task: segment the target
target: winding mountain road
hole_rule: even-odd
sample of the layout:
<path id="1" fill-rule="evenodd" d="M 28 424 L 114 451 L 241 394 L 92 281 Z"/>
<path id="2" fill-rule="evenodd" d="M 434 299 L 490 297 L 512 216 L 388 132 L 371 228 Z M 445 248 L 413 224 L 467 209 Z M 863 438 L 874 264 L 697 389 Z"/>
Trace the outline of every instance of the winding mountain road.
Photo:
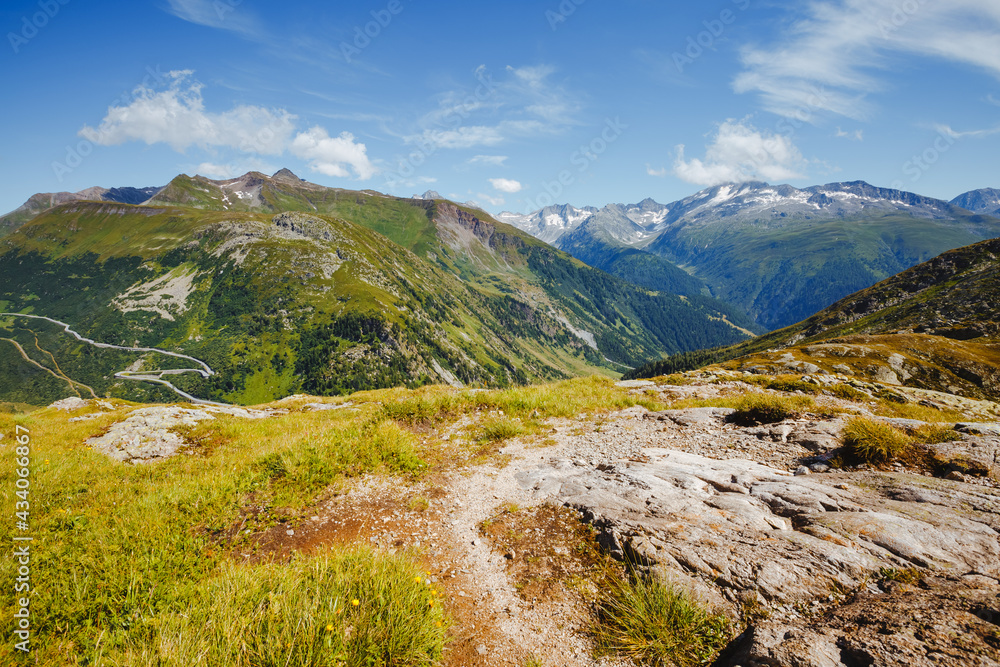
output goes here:
<path id="1" fill-rule="evenodd" d="M 162 379 L 162 375 L 178 375 L 188 373 L 197 373 L 206 378 L 216 374 L 207 363 L 194 357 L 157 348 L 122 346 L 97 342 L 81 335 L 73 330 L 69 324 L 49 317 L 28 314 L 0 312 L 0 317 L 8 316 L 42 320 L 61 326 L 65 332 L 71 335 L 80 341 L 99 348 L 112 349 L 133 352 L 144 352 L 157 353 L 194 362 L 202 368 L 155 370 L 151 370 L 138 372 L 122 371 L 114 373 L 116 378 L 137 381 L 156 383 L 166 386 L 176 393 L 192 403 L 206 405 L 227 405 L 197 398 L 179 389 L 171 383 Z"/>

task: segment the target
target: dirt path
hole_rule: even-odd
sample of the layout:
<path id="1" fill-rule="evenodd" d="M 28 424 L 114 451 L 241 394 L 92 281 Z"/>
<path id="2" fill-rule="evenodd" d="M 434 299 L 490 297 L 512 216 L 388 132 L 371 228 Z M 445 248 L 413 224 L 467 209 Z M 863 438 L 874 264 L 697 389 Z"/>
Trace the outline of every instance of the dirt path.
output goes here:
<path id="1" fill-rule="evenodd" d="M 531 656 L 542 659 L 542 664 L 571 667 L 616 666 L 619 661 L 592 659 L 592 647 L 586 633 L 590 615 L 587 599 L 565 581 L 546 581 L 545 596 L 532 595 L 534 588 L 523 580 L 547 579 L 549 573 L 581 571 L 574 532 L 584 525 L 574 516 L 561 515 L 553 526 L 553 516 L 541 520 L 531 512 L 542 502 L 518 484 L 516 476 L 549 460 L 566 456 L 569 444 L 541 447 L 515 439 L 504 446 L 492 462 L 438 473 L 413 485 L 400 487 L 398 480 L 373 479 L 314 509 L 311 516 L 294 527 L 290 524 L 276 525 L 260 537 L 256 554 L 246 553 L 244 558 L 285 557 L 294 551 L 317 552 L 334 545 L 361 544 L 392 551 L 409 550 L 417 555 L 431 581 L 444 591 L 448 610 L 455 622 L 444 666 L 522 667 Z M 517 536 L 530 544 L 530 548 L 511 553 L 482 532 L 484 521 L 507 513 L 517 521 Z"/>

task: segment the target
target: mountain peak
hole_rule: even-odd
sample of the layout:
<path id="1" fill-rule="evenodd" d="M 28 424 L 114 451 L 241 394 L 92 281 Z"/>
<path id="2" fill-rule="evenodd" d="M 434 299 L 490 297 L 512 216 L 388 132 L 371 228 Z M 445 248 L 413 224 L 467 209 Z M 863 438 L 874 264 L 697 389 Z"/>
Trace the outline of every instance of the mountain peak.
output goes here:
<path id="1" fill-rule="evenodd" d="M 422 195 L 413 195 L 410 199 L 435 200 L 446 199 L 443 195 L 433 190 L 428 190 Z"/>
<path id="2" fill-rule="evenodd" d="M 304 181 L 287 168 L 282 168 L 270 177 L 273 180 L 288 181 L 296 184 Z"/>

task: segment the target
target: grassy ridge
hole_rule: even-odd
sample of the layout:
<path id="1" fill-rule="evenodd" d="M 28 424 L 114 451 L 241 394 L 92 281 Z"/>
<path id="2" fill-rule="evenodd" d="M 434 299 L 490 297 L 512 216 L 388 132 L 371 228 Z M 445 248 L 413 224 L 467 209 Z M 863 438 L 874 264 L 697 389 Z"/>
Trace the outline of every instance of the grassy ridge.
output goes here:
<path id="1" fill-rule="evenodd" d="M 0 299 L 11 311 L 40 313 L 71 323 L 80 333 L 102 342 L 173 349 L 204 360 L 218 372 L 215 377 L 177 376 L 175 384 L 192 395 L 245 404 L 261 403 L 300 391 L 324 395 L 395 385 L 410 386 L 454 380 L 473 385 L 500 386 L 558 379 L 599 370 L 610 375 L 651 356 L 740 340 L 745 335 L 725 321 L 733 314 L 705 297 L 681 298 L 647 291 L 597 271 L 486 215 L 445 202 L 425 202 L 261 180 L 261 193 L 268 205 L 245 211 L 221 210 L 224 192 L 207 180 L 179 178 L 148 206 L 77 201 L 48 211 L 3 241 L 8 250 L 0 256 Z M 83 375 L 72 377 L 102 393 L 138 400 L 164 400 L 164 395 L 112 377 L 139 358 L 122 359 L 64 341 L 49 341 L 46 350 Z M 122 295 L 141 286 L 189 275 L 189 287 L 158 298 L 167 315 L 157 316 L 135 299 L 125 308 Z M 25 346 L 40 329 L 19 323 L 20 333 L 6 322 L 5 333 Z M 0 379 L 0 400 L 25 401 L 24 390 Z M 275 218 L 266 208 L 314 208 L 324 213 Z M 48 388 L 34 399 L 40 404 L 67 395 L 43 380 L 31 384 Z M 143 368 L 158 368 L 162 360 L 145 360 Z"/>
<path id="2" fill-rule="evenodd" d="M 1000 234 L 1000 229 L 995 220 L 978 216 L 956 214 L 956 221 L 943 221 L 895 215 L 866 216 L 831 220 L 788 219 L 775 223 L 721 223 L 666 232 L 646 249 L 679 264 L 691 267 L 695 275 L 709 284 L 715 296 L 745 308 L 757 321 L 768 328 L 779 328 L 798 322 L 848 295 L 863 289 L 949 249 L 965 246 Z"/>

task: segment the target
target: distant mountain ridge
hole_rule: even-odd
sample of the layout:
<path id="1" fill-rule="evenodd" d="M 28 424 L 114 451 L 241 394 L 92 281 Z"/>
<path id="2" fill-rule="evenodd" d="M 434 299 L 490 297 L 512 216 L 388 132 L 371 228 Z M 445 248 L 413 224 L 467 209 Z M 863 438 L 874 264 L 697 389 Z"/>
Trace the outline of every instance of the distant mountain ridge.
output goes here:
<path id="1" fill-rule="evenodd" d="M 14 231 L 21 225 L 47 210 L 68 202 L 86 200 L 98 200 L 132 204 L 141 204 L 147 201 L 163 188 L 159 187 L 147 187 L 143 188 L 125 187 L 104 188 L 100 187 L 92 187 L 77 192 L 39 193 L 34 195 L 18 208 L 0 217 L 0 238 Z"/>
<path id="2" fill-rule="evenodd" d="M 1000 219 L 983 214 L 1000 205 L 996 190 L 970 191 L 950 202 L 856 181 L 803 188 L 757 182 L 718 185 L 667 205 L 648 199 L 634 205 L 612 204 L 596 211 L 556 205 L 528 215 L 505 213 L 497 217 L 533 234 L 544 233 L 547 241 L 590 264 L 647 287 L 691 290 L 700 284 L 707 293 L 746 310 L 761 326 L 771 330 L 794 323 L 844 297 L 949 249 L 1000 236 Z M 681 266 L 694 282 L 685 284 L 677 270 Z"/>
<path id="3" fill-rule="evenodd" d="M 996 217 L 1000 217 L 1000 190 L 991 188 L 985 188 L 967 192 L 951 201 L 952 204 L 959 206 L 973 212 L 992 216 Z"/>
<path id="4" fill-rule="evenodd" d="M 758 338 L 721 349 L 701 351 L 665 360 L 655 360 L 629 373 L 625 377 L 649 377 L 716 363 L 727 369 L 774 375 L 813 373 L 845 375 L 889 385 L 922 388 L 979 399 L 1000 400 L 1000 252 L 1000 239 L 991 239 L 949 251 L 844 298 L 803 321 Z"/>
<path id="5" fill-rule="evenodd" d="M 30 312 L 66 322 L 91 339 L 111 344 L 174 350 L 205 361 L 218 373 L 210 377 L 170 377 L 181 390 L 200 398 L 248 404 L 263 402 L 301 391 L 327 395 L 366 388 L 434 383 L 504 386 L 598 372 L 611 375 L 655 356 L 743 340 L 753 325 L 739 310 L 700 294 L 686 297 L 646 290 L 599 271 L 478 210 L 445 200 L 405 199 L 370 191 L 350 191 L 316 185 L 285 171 L 269 176 L 255 171 L 225 181 L 180 175 L 140 205 L 75 199 L 48 210 L 0 240 L 0 300 L 7 312 Z M 82 354 L 72 340 L 38 323 L 0 319 L 0 336 L 38 354 L 34 336 L 70 378 L 98 390 L 145 401 L 143 384 L 117 381 L 114 374 L 143 362 L 142 354 Z M 20 401 L 70 390 L 55 372 L 47 374 L 15 355 L 0 355 L 0 400 Z"/>

